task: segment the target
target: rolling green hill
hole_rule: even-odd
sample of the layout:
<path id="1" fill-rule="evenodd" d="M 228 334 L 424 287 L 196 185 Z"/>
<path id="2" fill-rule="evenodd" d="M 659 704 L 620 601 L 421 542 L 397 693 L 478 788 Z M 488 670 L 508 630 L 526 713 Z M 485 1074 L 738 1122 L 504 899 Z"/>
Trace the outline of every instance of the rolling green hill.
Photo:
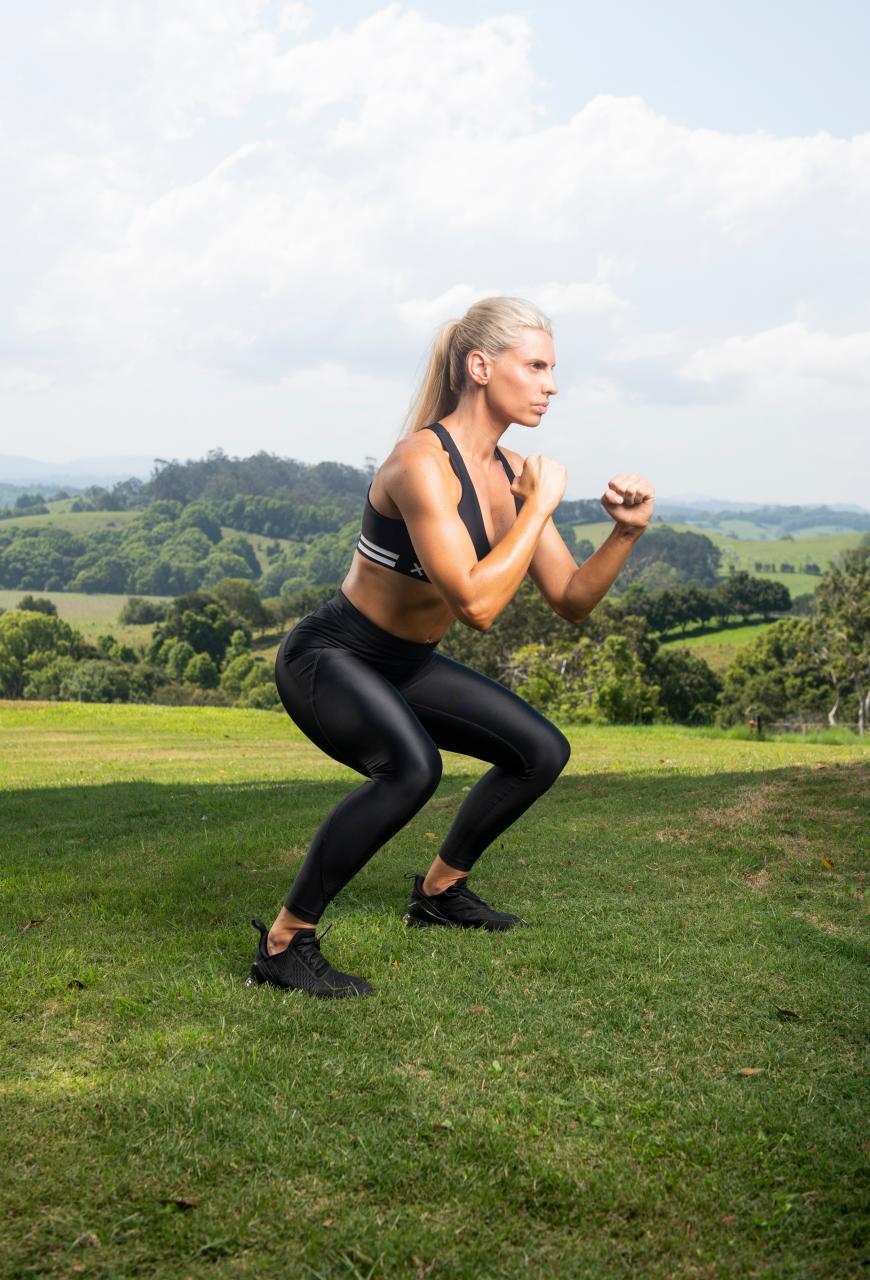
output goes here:
<path id="1" fill-rule="evenodd" d="M 722 572 L 745 570 L 753 576 L 769 578 L 787 586 L 792 596 L 813 592 L 819 580 L 817 575 L 799 572 L 802 566 L 814 562 L 823 573 L 837 554 L 859 545 L 864 535 L 859 532 L 844 532 L 772 539 L 751 539 L 728 535 L 694 525 L 673 523 L 668 526 L 679 532 L 691 531 L 708 537 L 722 552 Z M 594 523 L 574 526 L 577 539 L 589 539 L 597 549 L 614 525 L 608 520 Z M 755 568 L 759 564 L 792 565 L 795 572 Z"/>

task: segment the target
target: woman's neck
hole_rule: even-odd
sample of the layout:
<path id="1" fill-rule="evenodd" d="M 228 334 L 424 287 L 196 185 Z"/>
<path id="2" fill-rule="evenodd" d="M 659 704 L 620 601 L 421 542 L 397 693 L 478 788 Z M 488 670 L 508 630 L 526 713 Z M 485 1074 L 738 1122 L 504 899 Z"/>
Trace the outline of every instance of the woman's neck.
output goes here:
<path id="1" fill-rule="evenodd" d="M 495 446 L 508 425 L 493 418 L 481 396 L 471 400 L 462 399 L 454 411 L 440 420 L 449 431 L 464 458 L 484 466 L 495 458 Z"/>

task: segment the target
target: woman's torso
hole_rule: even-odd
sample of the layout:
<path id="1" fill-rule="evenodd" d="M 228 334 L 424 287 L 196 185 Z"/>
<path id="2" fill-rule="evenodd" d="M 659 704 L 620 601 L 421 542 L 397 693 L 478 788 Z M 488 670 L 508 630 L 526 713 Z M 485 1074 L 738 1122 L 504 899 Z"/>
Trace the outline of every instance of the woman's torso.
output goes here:
<path id="1" fill-rule="evenodd" d="M 440 640 L 456 617 L 413 556 L 413 545 L 399 510 L 389 495 L 390 472 L 395 464 L 395 449 L 374 476 L 366 500 L 360 538 L 349 570 L 340 588 L 358 609 L 384 630 L 410 641 L 429 643 Z M 502 539 L 514 521 L 519 502 L 510 492 L 511 464 L 500 449 L 490 465 L 466 464 L 447 429 L 438 422 L 408 438 L 415 448 L 436 450 L 443 455 L 453 484 L 453 499 L 481 560 Z M 401 464 L 407 466 L 407 453 Z"/>

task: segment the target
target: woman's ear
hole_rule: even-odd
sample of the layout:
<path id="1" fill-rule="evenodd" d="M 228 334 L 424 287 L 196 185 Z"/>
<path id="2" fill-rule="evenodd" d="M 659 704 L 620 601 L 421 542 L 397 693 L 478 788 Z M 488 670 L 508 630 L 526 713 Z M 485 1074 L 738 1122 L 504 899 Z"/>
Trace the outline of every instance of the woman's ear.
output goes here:
<path id="1" fill-rule="evenodd" d="M 479 385 L 485 385 L 489 380 L 491 369 L 490 363 L 484 353 L 478 350 L 472 350 L 467 357 L 467 367 L 469 375 L 473 381 Z"/>

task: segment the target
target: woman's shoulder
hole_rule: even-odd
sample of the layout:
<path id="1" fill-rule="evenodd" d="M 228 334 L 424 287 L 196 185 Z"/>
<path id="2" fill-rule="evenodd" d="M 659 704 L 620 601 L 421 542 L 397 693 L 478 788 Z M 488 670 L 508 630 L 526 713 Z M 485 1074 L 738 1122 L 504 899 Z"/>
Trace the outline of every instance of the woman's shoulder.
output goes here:
<path id="1" fill-rule="evenodd" d="M 525 461 L 525 457 L 515 450 L 499 445 L 499 449 L 506 458 L 515 474 L 521 473 L 524 467 Z"/>

